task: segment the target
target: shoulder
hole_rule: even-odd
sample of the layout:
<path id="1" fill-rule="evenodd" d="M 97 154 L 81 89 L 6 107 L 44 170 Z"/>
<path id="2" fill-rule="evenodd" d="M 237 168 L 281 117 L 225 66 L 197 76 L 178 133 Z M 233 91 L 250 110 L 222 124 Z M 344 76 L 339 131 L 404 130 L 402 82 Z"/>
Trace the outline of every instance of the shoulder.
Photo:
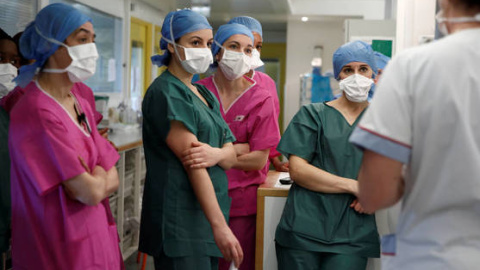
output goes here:
<path id="1" fill-rule="evenodd" d="M 188 89 L 182 82 L 175 77 L 167 70 L 154 80 L 154 82 L 149 86 L 145 95 L 145 99 L 154 96 L 173 97 L 173 98 L 177 97 L 181 99 L 190 99 L 187 91 Z"/>
<path id="2" fill-rule="evenodd" d="M 295 114 L 293 121 L 302 121 L 308 119 L 316 119 L 321 116 L 320 115 L 324 114 L 326 110 L 328 110 L 326 105 L 323 103 L 314 103 L 310 104 L 307 104 L 302 106 L 299 111 Z"/>
<path id="3" fill-rule="evenodd" d="M 268 75 L 267 74 L 260 71 L 255 71 L 254 76 L 254 80 L 264 81 L 266 83 L 271 83 L 275 84 L 274 80 Z"/>

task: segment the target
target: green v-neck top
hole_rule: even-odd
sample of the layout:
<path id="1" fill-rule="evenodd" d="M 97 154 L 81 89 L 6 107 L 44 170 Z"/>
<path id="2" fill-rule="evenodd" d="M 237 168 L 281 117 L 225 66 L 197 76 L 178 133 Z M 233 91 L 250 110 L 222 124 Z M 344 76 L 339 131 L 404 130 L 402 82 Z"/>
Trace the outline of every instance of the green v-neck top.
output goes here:
<path id="1" fill-rule="evenodd" d="M 276 231 L 275 241 L 283 246 L 298 249 L 320 252 L 327 252 L 345 254 L 354 254 L 364 257 L 379 257 L 379 240 L 374 215 L 360 214 L 349 206 L 355 198 L 352 194 L 338 194 L 315 192 L 294 184 L 292 184 L 281 219 Z M 361 164 L 363 153 L 347 141 L 363 113 L 363 111 L 351 126 L 339 111 L 324 103 L 317 103 L 303 106 L 291 121 L 277 148 L 279 152 L 288 157 L 294 155 L 304 159 L 311 165 L 341 177 L 356 179 Z"/>
<path id="2" fill-rule="evenodd" d="M 174 120 L 180 122 L 202 142 L 214 147 L 222 147 L 225 143 L 233 142 L 235 138 L 220 114 L 219 103 L 210 91 L 201 85 L 195 85 L 208 104 L 208 106 L 183 83 L 167 70 L 158 77 L 150 86 L 147 91 L 142 104 L 143 118 L 143 139 L 147 171 L 144 190 L 141 221 L 139 250 L 154 256 L 158 256 L 162 250 L 170 257 L 201 255 L 219 257 L 223 256 L 215 243 L 210 225 L 195 195 L 187 174 L 181 162 L 167 145 L 166 140 L 170 127 L 170 122 Z M 210 199 L 217 200 L 225 218 L 228 220 L 231 199 L 228 196 L 228 183 L 225 171 L 217 165 L 207 169 L 215 191 L 216 197 Z"/>

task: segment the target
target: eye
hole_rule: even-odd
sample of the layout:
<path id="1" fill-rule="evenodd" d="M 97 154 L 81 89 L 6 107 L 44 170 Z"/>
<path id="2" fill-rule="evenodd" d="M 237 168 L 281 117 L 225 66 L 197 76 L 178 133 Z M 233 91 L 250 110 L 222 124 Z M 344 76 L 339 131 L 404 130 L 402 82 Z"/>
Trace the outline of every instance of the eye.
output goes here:
<path id="1" fill-rule="evenodd" d="M 353 71 L 354 70 L 350 68 L 346 68 L 342 70 L 344 71 L 342 72 L 349 74 L 347 73 L 352 73 Z"/>
<path id="2" fill-rule="evenodd" d="M 88 41 L 88 39 L 86 38 L 80 38 L 80 42 L 83 43 L 87 43 Z"/>
<path id="3" fill-rule="evenodd" d="M 211 48 L 212 44 L 212 42 L 207 42 L 207 47 L 210 48 Z"/>
<path id="4" fill-rule="evenodd" d="M 360 71 L 366 73 L 364 72 L 368 72 L 369 69 L 366 67 L 362 67 L 361 66 Z"/>
<path id="5" fill-rule="evenodd" d="M 235 50 L 239 47 L 235 44 L 231 44 L 231 46 L 230 44 L 228 48 Z"/>
<path id="6" fill-rule="evenodd" d="M 193 40 L 191 44 L 194 46 L 199 46 L 200 45 L 200 41 L 198 40 L 194 40 L 194 42 Z"/>
<path id="7" fill-rule="evenodd" d="M 257 50 L 261 50 L 262 49 L 262 45 L 257 45 L 256 48 Z"/>
<path id="8" fill-rule="evenodd" d="M 250 48 L 246 48 L 245 51 L 246 54 L 251 54 L 252 53 L 252 49 Z"/>

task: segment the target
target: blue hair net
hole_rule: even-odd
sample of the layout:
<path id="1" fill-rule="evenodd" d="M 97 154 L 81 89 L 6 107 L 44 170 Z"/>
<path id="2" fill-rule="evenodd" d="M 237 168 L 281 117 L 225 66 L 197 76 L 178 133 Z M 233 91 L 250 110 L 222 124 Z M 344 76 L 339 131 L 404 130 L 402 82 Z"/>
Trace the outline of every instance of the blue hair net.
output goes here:
<path id="1" fill-rule="evenodd" d="M 382 69 L 382 71 L 390 60 L 390 57 L 384 55 L 384 54 L 374 51 L 376 65 L 377 69 Z"/>
<path id="2" fill-rule="evenodd" d="M 228 24 L 235 23 L 241 24 L 249 28 L 252 32 L 256 32 L 263 38 L 262 26 L 260 22 L 254 18 L 247 16 L 240 16 L 232 19 L 228 22 Z"/>
<path id="3" fill-rule="evenodd" d="M 221 48 L 218 44 L 222 44 L 221 45 L 232 36 L 237 34 L 241 34 L 247 36 L 251 39 L 253 44 L 253 42 L 254 38 L 251 30 L 249 29 L 245 26 L 240 24 L 235 23 L 231 23 L 229 24 L 225 24 L 219 27 L 214 37 L 214 41 L 211 47 L 212 53 L 214 57 L 218 52 L 219 52 Z"/>
<path id="4" fill-rule="evenodd" d="M 160 67 L 164 65 L 168 65 L 170 57 L 170 53 L 167 49 L 168 43 L 175 43 L 175 40 L 177 40 L 186 34 L 197 31 L 205 29 L 212 29 L 212 28 L 208 21 L 204 16 L 189 9 L 185 9 L 177 11 L 173 11 L 167 14 L 162 26 L 162 32 L 161 30 L 162 37 L 160 41 L 160 49 L 164 51 L 163 55 L 155 55 L 151 57 L 152 63 Z"/>
<path id="5" fill-rule="evenodd" d="M 370 45 L 362 41 L 354 41 L 345 44 L 338 48 L 333 55 L 334 76 L 338 81 L 340 72 L 345 65 L 352 62 L 360 62 L 367 63 L 376 75 L 378 69 L 376 68 L 374 52 Z"/>
<path id="6" fill-rule="evenodd" d="M 29 65 L 22 66 L 19 71 L 19 75 L 14 80 L 19 86 L 24 87 L 32 80 L 38 69 L 42 67 L 50 56 L 58 49 L 59 45 L 44 38 L 45 37 L 53 39 L 63 43 L 69 35 L 86 22 L 91 21 L 91 19 L 73 7 L 69 5 L 61 3 L 55 3 L 47 6 L 38 13 L 34 21 L 27 26 L 20 39 L 20 50 L 23 56 L 27 59 L 35 59 L 36 61 Z"/>

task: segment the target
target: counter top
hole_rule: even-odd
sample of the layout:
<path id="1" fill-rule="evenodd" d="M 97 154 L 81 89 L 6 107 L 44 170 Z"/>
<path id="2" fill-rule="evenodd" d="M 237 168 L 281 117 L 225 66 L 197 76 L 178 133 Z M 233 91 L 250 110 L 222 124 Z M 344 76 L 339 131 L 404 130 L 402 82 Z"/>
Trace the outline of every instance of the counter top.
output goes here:
<path id="1" fill-rule="evenodd" d="M 257 194 L 258 197 L 263 196 L 286 197 L 287 197 L 291 185 L 280 185 L 278 182 L 280 176 L 281 178 L 281 173 L 276 171 L 269 171 L 267 177 L 266 181 L 261 185 L 260 185 L 258 189 Z"/>
<path id="2" fill-rule="evenodd" d="M 128 150 L 142 145 L 143 144 L 142 137 L 142 132 L 141 128 L 131 128 L 133 129 L 121 130 L 116 130 L 113 132 L 108 134 L 108 139 L 115 144 L 115 145 L 118 149 L 119 152 Z"/>

